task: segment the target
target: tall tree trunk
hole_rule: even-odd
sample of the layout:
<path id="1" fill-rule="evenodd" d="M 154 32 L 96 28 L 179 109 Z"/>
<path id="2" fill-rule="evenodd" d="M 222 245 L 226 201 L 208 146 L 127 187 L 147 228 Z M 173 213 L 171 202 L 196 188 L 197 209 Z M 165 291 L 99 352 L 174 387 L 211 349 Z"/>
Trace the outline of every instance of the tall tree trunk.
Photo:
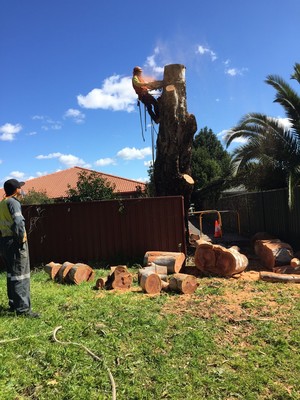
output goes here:
<path id="1" fill-rule="evenodd" d="M 162 95 L 160 99 L 160 124 L 156 147 L 156 157 L 154 165 L 154 183 L 157 196 L 165 196 L 182 195 L 184 198 L 184 204 L 186 220 L 186 229 L 188 233 L 188 210 L 190 203 L 191 194 L 193 189 L 193 181 L 190 177 L 191 173 L 191 161 L 193 137 L 197 129 L 195 116 L 187 112 L 186 97 L 185 70 L 185 66 L 180 64 L 165 65 L 164 72 L 164 87 Z"/>

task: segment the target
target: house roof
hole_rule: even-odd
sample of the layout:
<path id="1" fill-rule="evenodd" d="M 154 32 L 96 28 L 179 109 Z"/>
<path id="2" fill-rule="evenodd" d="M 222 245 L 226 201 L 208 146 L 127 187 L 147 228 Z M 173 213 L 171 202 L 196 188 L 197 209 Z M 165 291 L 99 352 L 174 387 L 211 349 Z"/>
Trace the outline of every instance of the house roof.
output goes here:
<path id="1" fill-rule="evenodd" d="M 45 192 L 49 198 L 65 198 L 70 185 L 71 188 L 76 188 L 76 184 L 78 180 L 78 174 L 82 172 L 92 173 L 93 172 L 99 173 L 100 176 L 105 179 L 113 185 L 115 185 L 114 193 L 125 194 L 136 192 L 137 186 L 141 187 L 141 191 L 145 189 L 145 183 L 112 175 L 79 167 L 73 167 L 68 169 L 28 180 L 25 183 L 23 187 L 26 192 L 33 190 L 37 192 Z M 0 198 L 2 198 L 5 190 L 1 187 L 0 192 Z"/>

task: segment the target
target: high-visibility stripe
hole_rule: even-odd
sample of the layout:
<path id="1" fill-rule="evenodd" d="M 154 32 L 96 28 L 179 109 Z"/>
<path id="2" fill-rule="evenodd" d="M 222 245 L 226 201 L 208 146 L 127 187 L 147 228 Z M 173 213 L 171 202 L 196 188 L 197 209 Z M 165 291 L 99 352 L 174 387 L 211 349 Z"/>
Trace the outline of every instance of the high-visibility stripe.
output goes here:
<path id="1" fill-rule="evenodd" d="M 11 275 L 13 274 L 7 273 L 7 278 L 12 281 L 19 281 L 27 279 L 31 278 L 30 277 L 30 273 L 25 274 L 23 275 L 15 276 Z"/>

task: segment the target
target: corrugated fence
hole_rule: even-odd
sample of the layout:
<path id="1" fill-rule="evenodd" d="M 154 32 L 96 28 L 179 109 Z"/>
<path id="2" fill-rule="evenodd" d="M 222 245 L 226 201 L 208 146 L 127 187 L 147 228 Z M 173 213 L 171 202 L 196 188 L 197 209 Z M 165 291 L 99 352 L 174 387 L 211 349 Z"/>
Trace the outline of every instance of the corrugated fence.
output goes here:
<path id="1" fill-rule="evenodd" d="M 23 206 L 23 213 L 26 221 L 30 252 L 31 264 L 36 265 L 52 261 L 59 262 L 63 261 L 94 263 L 99 262 L 116 263 L 141 262 L 146 251 L 152 250 L 175 251 L 182 251 L 186 254 L 184 215 L 183 197 L 178 196 L 172 197 L 145 198 L 79 203 L 65 203 L 28 206 Z"/>
<path id="2" fill-rule="evenodd" d="M 275 190 L 237 195 L 220 199 L 217 206 L 218 210 L 224 210 L 228 209 L 238 211 L 240 217 L 241 233 L 249 237 L 258 232 L 267 232 L 285 241 L 289 242 L 293 246 L 295 250 L 300 250 L 300 188 L 298 187 L 295 193 L 295 207 L 291 213 L 288 208 L 288 196 L 287 189 Z M 227 220 L 225 224 L 223 223 L 225 229 L 231 225 L 234 226 L 235 222 Z"/>

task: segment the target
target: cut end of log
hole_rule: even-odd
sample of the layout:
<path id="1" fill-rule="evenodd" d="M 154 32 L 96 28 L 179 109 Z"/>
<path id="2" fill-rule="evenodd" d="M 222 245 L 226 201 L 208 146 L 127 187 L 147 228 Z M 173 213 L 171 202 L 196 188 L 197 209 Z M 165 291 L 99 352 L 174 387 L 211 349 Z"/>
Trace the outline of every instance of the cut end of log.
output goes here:
<path id="1" fill-rule="evenodd" d="M 187 174 L 183 174 L 182 176 L 183 178 L 186 182 L 187 183 L 191 185 L 195 184 L 194 183 L 194 180 L 191 176 Z"/>
<path id="2" fill-rule="evenodd" d="M 177 273 L 179 274 L 175 274 L 170 278 L 169 283 L 169 290 L 172 290 L 178 293 L 185 294 L 193 294 L 196 290 L 198 286 L 197 278 L 194 276 L 185 274 Z"/>

